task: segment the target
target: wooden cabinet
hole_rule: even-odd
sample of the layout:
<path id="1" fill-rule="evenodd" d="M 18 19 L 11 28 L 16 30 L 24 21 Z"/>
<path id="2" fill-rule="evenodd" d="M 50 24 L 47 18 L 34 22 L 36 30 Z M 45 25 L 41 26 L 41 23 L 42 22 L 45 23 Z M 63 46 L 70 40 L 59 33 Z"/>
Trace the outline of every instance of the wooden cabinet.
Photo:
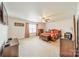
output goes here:
<path id="1" fill-rule="evenodd" d="M 2 56 L 5 57 L 18 57 L 18 45 L 14 45 L 16 46 L 12 46 L 6 47 L 4 48 Z"/>
<path id="2" fill-rule="evenodd" d="M 60 56 L 63 57 L 74 57 L 75 55 L 75 46 L 73 41 L 71 40 L 65 39 L 61 39 L 60 42 Z"/>
<path id="3" fill-rule="evenodd" d="M 17 39 L 14 39 L 5 44 L 3 49 L 2 56 L 5 57 L 18 57 L 18 52 L 19 54 L 18 50 L 19 52 L 19 43 Z"/>
<path id="4" fill-rule="evenodd" d="M 38 29 L 38 36 L 40 36 L 40 34 L 44 32 L 44 29 Z"/>

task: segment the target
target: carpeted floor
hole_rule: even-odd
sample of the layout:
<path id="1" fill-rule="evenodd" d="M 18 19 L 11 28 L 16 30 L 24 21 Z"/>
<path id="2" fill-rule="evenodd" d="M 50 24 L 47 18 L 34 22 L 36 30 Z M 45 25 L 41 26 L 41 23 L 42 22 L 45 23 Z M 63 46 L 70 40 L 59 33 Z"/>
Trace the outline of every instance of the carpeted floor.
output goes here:
<path id="1" fill-rule="evenodd" d="M 56 57 L 60 56 L 60 41 L 58 40 L 55 42 L 46 42 L 38 38 L 40 37 L 37 36 L 33 36 L 35 37 L 26 38 L 28 39 L 23 39 L 19 40 L 19 56 L 22 57 Z"/>

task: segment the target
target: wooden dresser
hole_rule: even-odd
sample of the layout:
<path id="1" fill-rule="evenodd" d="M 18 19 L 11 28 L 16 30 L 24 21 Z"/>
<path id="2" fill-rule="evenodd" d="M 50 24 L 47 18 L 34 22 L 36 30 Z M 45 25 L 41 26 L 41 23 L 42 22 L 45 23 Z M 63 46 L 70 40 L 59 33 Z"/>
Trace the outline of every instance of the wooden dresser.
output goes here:
<path id="1" fill-rule="evenodd" d="M 63 57 L 74 57 L 75 55 L 75 46 L 73 41 L 71 40 L 65 39 L 61 39 L 60 42 L 60 56 Z"/>
<path id="2" fill-rule="evenodd" d="M 18 51 L 19 47 L 18 48 L 19 44 L 18 40 L 14 39 L 10 41 L 11 42 L 6 43 L 4 49 L 3 47 L 3 51 L 2 56 L 5 57 L 18 57 L 18 53 L 19 49 Z"/>

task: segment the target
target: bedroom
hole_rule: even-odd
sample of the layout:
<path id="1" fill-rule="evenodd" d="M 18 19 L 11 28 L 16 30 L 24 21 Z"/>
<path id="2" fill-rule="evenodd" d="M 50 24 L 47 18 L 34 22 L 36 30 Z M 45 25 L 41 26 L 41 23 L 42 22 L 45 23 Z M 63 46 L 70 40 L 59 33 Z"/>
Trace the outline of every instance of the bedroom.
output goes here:
<path id="1" fill-rule="evenodd" d="M 18 53 L 13 53 L 12 56 L 15 55 L 13 56 L 26 57 L 49 57 L 70 56 L 75 56 L 75 48 L 77 44 L 76 43 L 76 39 L 77 33 L 75 33 L 77 29 L 75 29 L 76 23 L 76 15 L 77 3 L 75 2 L 59 2 L 61 3 L 57 2 L 39 2 L 41 3 L 37 2 L 3 2 L 4 5 L 7 11 L 8 17 L 8 34 L 7 36 L 9 40 L 14 40 L 14 39 L 16 40 L 17 39 L 19 43 L 18 46 L 18 48 L 16 48 L 17 52 Z M 8 53 L 7 49 L 4 49 L 3 54 L 3 56 L 10 56 L 7 54 Z M 70 46 L 65 49 L 73 49 L 71 50 L 67 50 L 65 51 L 64 47 L 60 44 L 64 44 L 64 46 L 65 46 L 69 45 Z M 62 41 L 63 39 L 65 40 L 66 38 L 67 42 L 62 43 L 61 39 Z M 11 56 L 11 52 L 12 52 L 11 50 L 10 54 Z M 7 52 L 6 55 L 5 52 Z M 14 49 L 13 51 L 15 51 Z"/>

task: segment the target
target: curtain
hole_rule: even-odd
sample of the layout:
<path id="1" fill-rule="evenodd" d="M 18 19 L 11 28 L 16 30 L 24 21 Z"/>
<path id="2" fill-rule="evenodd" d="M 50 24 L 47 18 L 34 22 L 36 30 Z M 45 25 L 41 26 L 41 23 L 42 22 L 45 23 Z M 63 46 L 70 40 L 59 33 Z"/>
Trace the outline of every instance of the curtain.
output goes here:
<path id="1" fill-rule="evenodd" d="M 38 24 L 36 24 L 36 36 L 38 36 Z"/>
<path id="2" fill-rule="evenodd" d="M 28 38 L 29 36 L 29 23 L 26 23 L 25 26 L 25 38 Z"/>

